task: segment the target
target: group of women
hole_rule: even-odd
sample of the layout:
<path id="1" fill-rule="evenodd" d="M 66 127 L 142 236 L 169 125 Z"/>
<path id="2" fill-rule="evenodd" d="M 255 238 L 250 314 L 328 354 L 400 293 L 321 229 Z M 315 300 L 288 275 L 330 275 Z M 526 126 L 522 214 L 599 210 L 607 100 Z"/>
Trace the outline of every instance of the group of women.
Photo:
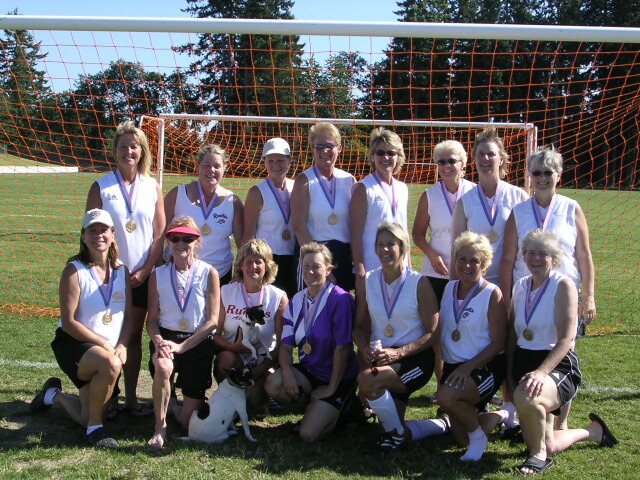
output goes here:
<path id="1" fill-rule="evenodd" d="M 166 440 L 166 417 L 170 412 L 186 429 L 192 412 L 199 408 L 212 384 L 211 371 L 220 383 L 230 368 L 250 364 L 255 383 L 248 393 L 249 408 L 261 409 L 269 398 L 305 410 L 298 428 L 302 439 L 312 443 L 331 432 L 361 398 L 377 415 L 384 430 L 377 443 L 381 450 L 396 450 L 414 440 L 451 431 L 459 444 L 469 446 L 461 460 L 480 460 L 487 444 L 487 434 L 501 422 L 514 426 L 516 409 L 530 455 L 520 468 L 523 473 L 538 473 L 553 464 L 549 456 L 583 439 L 612 447 L 617 441 L 597 414 L 585 430 L 567 430 L 565 420 L 554 430 L 553 418 L 575 395 L 582 375 L 573 349 L 579 317 L 587 324 L 595 318 L 594 275 L 585 216 L 577 203 L 554 192 L 562 170 L 562 157 L 552 149 L 539 150 L 526 161 L 535 196 L 505 181 L 509 156 L 493 128 L 480 132 L 471 150 L 480 182 L 476 185 L 464 179 L 466 150 L 456 141 L 441 142 L 433 150 L 440 180 L 421 195 L 411 236 L 424 255 L 422 274 L 410 268 L 410 240 L 407 231 L 408 188 L 395 178 L 406 157 L 399 136 L 383 127 L 372 130 L 368 159 L 373 173 L 360 181 L 335 166 L 343 145 L 339 130 L 329 122 L 313 125 L 308 136 L 315 163 L 294 180 L 288 178 L 292 150 L 283 138 L 268 140 L 262 154 L 268 177 L 249 189 L 245 204 L 221 184 L 229 160 L 225 151 L 216 145 L 204 146 L 197 155 L 198 180 L 172 189 L 164 199 L 158 184 L 148 176 L 151 157 L 145 134 L 126 121 L 116 131 L 113 148 L 117 169 L 91 185 L 81 233 L 80 253 L 69 260 L 60 283 L 61 320 L 52 347 L 60 365 L 80 391 L 79 399 L 61 393 L 61 380 L 51 377 L 32 401 L 31 411 L 44 411 L 56 402 L 87 429 L 88 442 L 107 449 L 118 445 L 103 427 L 103 417 L 115 408 L 120 369 L 124 370 L 125 409 L 135 416 L 148 413 L 137 401 L 136 391 L 142 353 L 141 340 L 145 316 L 150 343 L 155 431 L 148 445 L 162 449 Z M 435 419 L 404 421 L 409 395 L 426 385 L 434 371 L 440 380 L 436 398 L 446 415 Z M 485 412 L 486 404 L 503 384 L 506 404 L 501 410 Z M 249 311 L 265 322 L 243 328 Z M 240 246 L 234 263 L 230 237 Z M 175 387 L 182 389 L 183 403 L 177 402 Z"/>

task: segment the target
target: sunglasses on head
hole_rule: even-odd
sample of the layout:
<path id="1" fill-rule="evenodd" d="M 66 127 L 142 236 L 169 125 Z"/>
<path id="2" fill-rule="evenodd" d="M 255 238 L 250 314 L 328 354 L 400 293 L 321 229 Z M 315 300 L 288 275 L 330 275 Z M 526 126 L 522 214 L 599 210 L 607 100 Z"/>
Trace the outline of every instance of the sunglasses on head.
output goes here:
<path id="1" fill-rule="evenodd" d="M 318 150 L 331 149 L 339 145 L 332 143 L 326 143 L 324 144 L 316 144 L 314 145 L 314 149 Z"/>
<path id="2" fill-rule="evenodd" d="M 444 164 L 454 165 L 459 162 L 459 160 L 452 158 L 448 158 L 450 159 L 441 159 L 436 161 L 437 164 L 441 166 L 446 165 Z"/>
<path id="3" fill-rule="evenodd" d="M 197 237 L 191 236 L 170 236 L 169 239 L 170 242 L 175 244 L 181 242 L 181 241 L 186 244 L 189 244 L 197 240 Z"/>
<path id="4" fill-rule="evenodd" d="M 399 154 L 397 153 L 399 152 L 392 150 L 386 150 L 388 151 L 382 150 L 376 150 L 375 153 L 376 155 L 381 156 L 386 156 L 393 157 Z"/>
<path id="5" fill-rule="evenodd" d="M 541 176 L 542 175 L 548 177 L 552 176 L 555 172 L 551 170 L 546 170 L 544 171 L 532 171 L 530 172 L 532 176 L 537 177 Z"/>

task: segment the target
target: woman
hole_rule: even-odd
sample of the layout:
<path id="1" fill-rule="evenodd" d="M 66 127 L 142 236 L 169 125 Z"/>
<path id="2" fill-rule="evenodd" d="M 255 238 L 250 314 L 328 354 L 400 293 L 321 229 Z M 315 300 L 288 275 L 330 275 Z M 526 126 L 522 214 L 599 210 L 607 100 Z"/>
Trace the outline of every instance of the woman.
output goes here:
<path id="1" fill-rule="evenodd" d="M 379 225 L 384 220 L 397 223 L 407 228 L 408 189 L 406 184 L 393 178 L 401 169 L 405 161 L 405 155 L 400 137 L 392 131 L 379 127 L 371 132 L 368 160 L 374 172 L 355 184 L 350 205 L 351 244 L 358 291 L 363 285 L 366 272 L 381 267 L 372 240 Z"/>
<path id="2" fill-rule="evenodd" d="M 85 213 L 82 226 L 79 253 L 69 259 L 62 273 L 59 290 L 61 315 L 55 337 L 51 345 L 59 365 L 79 391 L 79 398 L 62 393 L 61 379 L 55 377 L 49 378 L 30 404 L 30 411 L 34 413 L 47 411 L 55 403 L 64 408 L 71 418 L 86 428 L 86 441 L 92 446 L 102 448 L 118 448 L 118 443 L 107 432 L 103 425 L 107 407 L 122 366 L 127 360 L 127 347 L 131 334 L 131 289 L 128 269 L 118 259 L 119 252 L 112 218 L 106 210 L 94 209 Z"/>
<path id="3" fill-rule="evenodd" d="M 577 319 L 577 291 L 571 279 L 554 270 L 560 263 L 563 252 L 562 244 L 556 234 L 540 229 L 535 229 L 528 232 L 522 243 L 523 258 L 531 275 L 518 280 L 513 289 L 513 303 L 508 343 L 508 372 L 507 377 L 517 410 L 524 440 L 529 450 L 529 456 L 518 470 L 525 474 L 538 474 L 553 465 L 553 460 L 548 457 L 562 451 L 579 441 L 596 441 L 602 446 L 613 447 L 618 441 L 597 414 L 590 413 L 591 424 L 585 429 L 554 430 L 553 415 L 558 415 L 562 406 L 571 400 L 576 394 L 582 378 L 578 358 L 571 348 L 575 336 Z"/>
<path id="4" fill-rule="evenodd" d="M 528 196 L 525 191 L 502 180 L 507 174 L 508 157 L 502 141 L 498 136 L 496 130 L 489 128 L 477 135 L 473 146 L 472 153 L 479 179 L 478 185 L 473 188 L 461 197 L 461 201 L 456 204 L 452 221 L 452 239 L 456 238 L 463 232 L 467 230 L 486 235 L 491 244 L 494 253 L 493 261 L 486 274 L 486 280 L 499 286 L 499 266 L 501 260 L 504 240 L 503 235 L 506 222 L 514 206 L 526 200 Z M 457 279 L 455 269 L 451 266 L 451 279 Z"/>
<path id="5" fill-rule="evenodd" d="M 153 380 L 152 390 L 155 416 L 155 431 L 147 445 L 159 449 L 165 447 L 167 426 L 166 418 L 169 410 L 186 430 L 192 413 L 204 403 L 206 390 L 212 386 L 211 372 L 214 353 L 212 334 L 217 325 L 220 292 L 219 277 L 215 268 L 197 258 L 196 252 L 201 236 L 195 221 L 189 217 L 182 217 L 170 222 L 165 235 L 169 244 L 171 255 L 168 263 L 154 270 L 150 278 L 149 313 L 147 329 L 150 339 L 150 358 L 149 367 Z M 175 386 L 182 389 L 183 405 L 179 406 L 171 397 L 173 378 L 177 375 Z"/>
<path id="6" fill-rule="evenodd" d="M 233 255 L 230 237 L 233 235 L 236 245 L 241 245 L 243 225 L 243 204 L 239 197 L 220 185 L 229 161 L 227 152 L 217 145 L 204 145 L 196 155 L 198 180 L 186 185 L 177 186 L 168 193 L 165 199 L 165 209 L 168 221 L 185 216 L 193 218 L 202 235 L 196 252 L 201 260 L 215 267 L 220 277 L 220 284 L 225 285 L 231 280 L 232 274 Z"/>
<path id="7" fill-rule="evenodd" d="M 214 341 L 218 349 L 214 371 L 218 385 L 226 376 L 226 371 L 231 368 L 239 368 L 246 364 L 250 365 L 254 384 L 247 392 L 248 407 L 254 411 L 264 408 L 268 399 L 264 391 L 264 381 L 277 364 L 283 317 L 289 301 L 284 291 L 271 285 L 278 272 L 278 265 L 274 262 L 270 247 L 265 241 L 253 237 L 238 250 L 234 266 L 234 282 L 222 287 L 219 314 L 218 329 L 214 335 Z M 264 324 L 255 324 L 244 331 L 254 331 L 254 338 L 249 339 L 256 349 L 257 357 L 252 357 L 251 352 L 243 343 L 243 325 L 247 317 L 247 309 L 259 307 L 259 313 L 263 318 Z"/>
<path id="8" fill-rule="evenodd" d="M 283 138 L 271 138 L 264 146 L 262 156 L 268 175 L 266 179 L 251 187 L 247 193 L 244 212 L 244 221 L 243 244 L 255 237 L 266 241 L 270 246 L 273 252 L 273 259 L 279 267 L 273 284 L 287 293 L 291 298 L 297 291 L 294 256 L 295 240 L 292 232 L 291 217 L 291 204 L 290 199 L 294 181 L 286 177 L 291 163 L 291 151 L 288 143 Z"/>
<path id="9" fill-rule="evenodd" d="M 378 226 L 375 242 L 376 251 L 382 267 L 367 273 L 365 281 L 365 302 L 358 302 L 354 336 L 354 340 L 369 366 L 358 375 L 358 384 L 361 392 L 377 415 L 385 431 L 376 444 L 382 450 L 390 451 L 406 446 L 411 439 L 411 432 L 404 423 L 404 416 L 409 396 L 427 384 L 433 372 L 434 360 L 433 345 L 438 341 L 435 333 L 438 323 L 437 301 L 429 280 L 407 267 L 404 258 L 409 252 L 410 245 L 407 230 L 400 225 L 384 222 Z M 374 340 L 380 340 L 382 348 L 375 350 L 371 348 Z"/>
<path id="10" fill-rule="evenodd" d="M 433 151 L 433 160 L 438 166 L 438 173 L 441 180 L 421 194 L 412 231 L 413 241 L 424 254 L 422 273 L 429 279 L 438 300 L 439 305 L 446 285 L 449 280 L 449 272 L 448 267 L 451 262 L 451 226 L 453 213 L 458 200 L 467 192 L 474 187 L 473 183 L 463 178 L 467 161 L 467 155 L 463 145 L 456 141 L 448 140 L 437 144 Z M 427 231 L 429 231 L 430 241 L 426 240 Z"/>
<path id="11" fill-rule="evenodd" d="M 443 376 L 437 392 L 438 405 L 450 416 L 451 429 L 457 442 L 464 446 L 468 445 L 468 450 L 460 459 L 464 461 L 478 461 L 482 457 L 488 441 L 487 436 L 503 418 L 501 411 L 484 413 L 484 408 L 505 380 L 506 366 L 504 351 L 507 323 L 507 313 L 500 289 L 482 278 L 492 260 L 493 252 L 487 237 L 471 232 L 465 232 L 454 241 L 454 263 L 459 280 L 450 282 L 445 288 L 440 311 L 440 338 L 444 363 Z"/>
<path id="12" fill-rule="evenodd" d="M 125 384 L 125 400 L 124 409 L 134 416 L 142 416 L 152 414 L 151 410 L 143 408 L 137 401 L 137 386 L 142 356 L 142 333 L 147 312 L 148 280 L 152 270 L 161 257 L 162 247 L 162 236 L 165 226 L 165 218 L 162 194 L 160 186 L 149 174 L 152 158 L 147 139 L 143 131 L 135 127 L 134 121 L 125 121 L 118 126 L 113 139 L 112 154 L 118 164 L 116 169 L 92 184 L 88 194 L 86 210 L 98 208 L 109 212 L 114 222 L 117 240 L 122 261 L 131 273 L 132 299 L 132 333 L 128 347 L 128 360 L 124 366 Z M 113 418 L 117 411 L 117 394 L 118 386 L 108 413 L 109 418 Z"/>
<path id="13" fill-rule="evenodd" d="M 342 149 L 340 131 L 330 123 L 322 122 L 311 127 L 309 134 L 309 142 L 313 151 L 314 166 L 304 171 L 296 178 L 291 197 L 292 205 L 296 206 L 292 211 L 292 222 L 298 245 L 304 245 L 312 241 L 325 243 L 331 252 L 336 265 L 333 272 L 337 285 L 346 291 L 352 290 L 355 285 L 350 242 L 351 238 L 349 216 L 349 206 L 355 178 L 351 174 L 335 167 L 338 156 Z"/>
<path id="14" fill-rule="evenodd" d="M 316 442 L 332 432 L 341 416 L 347 413 L 352 402 L 357 401 L 355 393 L 358 368 L 352 341 L 354 302 L 352 295 L 328 280 L 332 270 L 332 255 L 326 246 L 312 241 L 301 248 L 302 272 L 306 288 L 294 296 L 286 310 L 279 356 L 280 368 L 266 379 L 265 389 L 268 395 L 283 404 L 306 407 L 299 429 L 300 438 L 307 443 Z M 293 364 L 293 348 L 298 347 L 299 363 Z"/>

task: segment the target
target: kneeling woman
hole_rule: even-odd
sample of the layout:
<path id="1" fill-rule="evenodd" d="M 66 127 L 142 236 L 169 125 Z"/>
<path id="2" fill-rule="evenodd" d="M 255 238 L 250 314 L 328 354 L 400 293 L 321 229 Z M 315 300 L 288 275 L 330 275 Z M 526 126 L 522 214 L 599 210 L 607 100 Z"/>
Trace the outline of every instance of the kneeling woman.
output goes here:
<path id="1" fill-rule="evenodd" d="M 79 390 L 79 398 L 61 393 L 61 379 L 50 377 L 30 404 L 31 413 L 47 411 L 53 403 L 63 407 L 72 418 L 86 428 L 86 440 L 90 445 L 101 448 L 118 448 L 118 442 L 108 435 L 103 425 L 107 404 L 111 396 L 122 366 L 127 361 L 126 350 L 131 334 L 130 314 L 131 290 L 128 270 L 119 260 L 113 220 L 109 213 L 100 209 L 93 209 L 85 213 L 82 227 L 79 253 L 70 258 L 62 273 L 59 290 L 60 302 L 60 321 L 55 338 L 51 345 L 59 365 Z"/>
<path id="2" fill-rule="evenodd" d="M 561 241 L 554 233 L 540 229 L 528 231 L 522 246 L 525 264 L 532 275 L 521 279 L 514 285 L 513 298 L 512 325 L 509 332 L 508 352 L 508 385 L 513 395 L 524 439 L 529 451 L 529 456 L 519 469 L 522 474 L 538 474 L 553 465 L 553 461 L 549 456 L 564 450 L 579 441 L 596 441 L 602 446 L 612 447 L 618 442 L 600 417 L 594 413 L 590 413 L 591 424 L 585 429 L 554 430 L 553 415 L 559 415 L 562 406 L 571 401 L 576 394 L 582 378 L 578 357 L 571 349 L 576 333 L 578 299 L 575 285 L 569 278 L 553 270 L 559 265 L 562 253 Z"/>
<path id="3" fill-rule="evenodd" d="M 147 330 L 150 337 L 150 371 L 153 378 L 152 392 L 155 414 L 155 431 L 148 443 L 152 448 L 163 448 L 166 437 L 166 417 L 169 410 L 186 430 L 192 413 L 205 402 L 205 391 L 213 385 L 211 373 L 214 353 L 212 334 L 217 324 L 220 295 L 219 277 L 215 268 L 195 258 L 195 251 L 200 239 L 200 231 L 191 217 L 181 217 L 171 222 L 165 234 L 170 246 L 171 254 L 169 263 L 156 269 L 151 275 L 149 286 L 149 314 L 147 322 Z M 175 386 L 182 389 L 183 406 L 178 406 L 175 400 L 171 401 L 171 381 L 174 374 L 178 375 Z"/>
<path id="4" fill-rule="evenodd" d="M 313 242 L 302 246 L 301 253 L 303 279 L 307 287 L 293 297 L 285 314 L 279 357 L 281 368 L 268 377 L 265 385 L 266 393 L 280 403 L 307 406 L 300 425 L 300 438 L 307 442 L 315 442 L 330 433 L 335 427 L 341 415 L 346 413 L 352 401 L 357 401 L 355 393 L 358 368 L 352 341 L 354 299 L 350 294 L 328 280 L 332 270 L 332 255 L 325 245 Z M 300 363 L 293 365 L 293 347 L 297 347 Z"/>
<path id="5" fill-rule="evenodd" d="M 427 278 L 405 266 L 404 258 L 409 252 L 410 245 L 408 234 L 404 227 L 396 223 L 383 222 L 378 226 L 374 248 L 383 267 L 367 272 L 365 278 L 366 302 L 358 302 L 354 340 L 370 367 L 359 373 L 358 380 L 359 387 L 383 425 L 385 432 L 378 441 L 378 447 L 383 450 L 395 450 L 406 445 L 411 439 L 411 432 L 403 422 L 409 395 L 426 385 L 433 373 L 435 361 L 433 347 L 437 340 L 435 333 L 438 323 L 438 303 L 432 287 Z M 381 341 L 380 349 L 372 348 L 376 339 Z"/>

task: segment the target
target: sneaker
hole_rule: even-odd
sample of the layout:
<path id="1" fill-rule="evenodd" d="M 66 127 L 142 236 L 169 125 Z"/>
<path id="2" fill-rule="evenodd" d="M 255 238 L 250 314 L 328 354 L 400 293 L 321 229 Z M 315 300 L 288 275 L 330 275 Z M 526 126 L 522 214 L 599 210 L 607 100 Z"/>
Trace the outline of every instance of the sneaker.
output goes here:
<path id="1" fill-rule="evenodd" d="M 109 449 L 114 449 L 119 447 L 118 443 L 116 440 L 109 436 L 105 428 L 101 427 L 92 432 L 86 436 L 87 443 L 91 446 L 98 448 Z"/>
<path id="2" fill-rule="evenodd" d="M 377 444 L 378 449 L 384 451 L 395 451 L 406 447 L 411 441 L 411 430 L 405 427 L 403 434 L 398 434 L 396 430 L 390 432 L 386 432 L 378 439 Z"/>
<path id="3" fill-rule="evenodd" d="M 451 427 L 450 416 L 439 407 L 437 410 L 436 418 L 441 420 L 445 422 L 447 428 L 450 429 Z"/>
<path id="4" fill-rule="evenodd" d="M 61 379 L 54 377 L 50 377 L 44 384 L 41 390 L 36 395 L 31 402 L 30 407 L 30 412 L 35 413 L 44 412 L 48 410 L 52 405 L 46 405 L 44 401 L 45 395 L 49 388 L 55 388 L 61 390 L 62 388 Z"/>
<path id="5" fill-rule="evenodd" d="M 501 406 L 503 405 L 503 401 L 499 396 L 495 395 L 493 395 L 493 396 L 490 401 L 490 402 L 492 405 Z"/>

